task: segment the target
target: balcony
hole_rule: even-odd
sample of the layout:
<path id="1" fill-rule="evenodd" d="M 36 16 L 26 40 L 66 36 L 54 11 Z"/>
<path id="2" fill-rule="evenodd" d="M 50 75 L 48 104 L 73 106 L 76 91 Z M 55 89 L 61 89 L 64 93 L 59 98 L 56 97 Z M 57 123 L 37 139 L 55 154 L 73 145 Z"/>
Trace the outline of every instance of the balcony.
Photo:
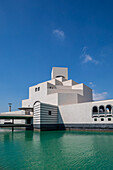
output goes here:
<path id="1" fill-rule="evenodd" d="M 112 112 L 106 112 L 106 116 L 108 117 L 112 117 Z"/>
<path id="2" fill-rule="evenodd" d="M 99 112 L 99 117 L 105 117 L 106 115 L 106 113 L 104 112 Z"/>
<path id="3" fill-rule="evenodd" d="M 94 117 L 98 117 L 98 112 L 93 112 L 92 116 Z"/>

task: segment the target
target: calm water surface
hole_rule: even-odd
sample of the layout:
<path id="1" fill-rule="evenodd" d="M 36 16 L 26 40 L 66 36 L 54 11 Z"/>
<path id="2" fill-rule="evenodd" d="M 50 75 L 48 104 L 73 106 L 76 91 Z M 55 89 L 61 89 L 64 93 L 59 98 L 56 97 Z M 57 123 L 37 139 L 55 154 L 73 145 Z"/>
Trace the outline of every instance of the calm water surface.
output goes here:
<path id="1" fill-rule="evenodd" d="M 4 170 L 6 169 L 10 170 L 17 169 L 15 170 L 24 169 L 79 169 L 113 169 L 113 133 L 97 132 L 68 132 L 60 131 L 48 132 L 44 132 L 38 133 L 40 132 L 24 131 L 16 131 L 12 133 L 11 131 L 1 131 L 0 134 L 0 170 Z"/>

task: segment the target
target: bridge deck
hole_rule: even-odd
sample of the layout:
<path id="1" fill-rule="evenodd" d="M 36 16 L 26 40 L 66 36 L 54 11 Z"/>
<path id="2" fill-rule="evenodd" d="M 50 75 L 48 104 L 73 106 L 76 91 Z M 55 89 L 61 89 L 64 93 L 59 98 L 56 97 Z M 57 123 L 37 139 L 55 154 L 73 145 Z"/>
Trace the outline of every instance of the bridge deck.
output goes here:
<path id="1" fill-rule="evenodd" d="M 0 127 L 31 127 L 31 124 L 0 124 Z"/>
<path id="2" fill-rule="evenodd" d="M 12 114 L 7 115 L 9 114 L 5 115 L 7 114 L 0 114 L 0 119 L 24 119 L 33 118 L 33 115 L 19 115 L 15 114 L 14 116 L 14 114 L 10 115 Z"/>

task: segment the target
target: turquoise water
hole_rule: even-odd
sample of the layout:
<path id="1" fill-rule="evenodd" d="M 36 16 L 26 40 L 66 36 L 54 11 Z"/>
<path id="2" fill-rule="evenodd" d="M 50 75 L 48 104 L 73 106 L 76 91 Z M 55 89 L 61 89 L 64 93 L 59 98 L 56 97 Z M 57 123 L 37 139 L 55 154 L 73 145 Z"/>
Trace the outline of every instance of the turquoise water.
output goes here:
<path id="1" fill-rule="evenodd" d="M 113 133 L 97 132 L 68 132 L 60 131 L 48 132 L 44 132 L 38 133 L 40 132 L 24 131 L 17 131 L 15 132 L 0 132 L 0 170 L 6 170 L 4 169 L 10 170 L 17 169 L 15 170 L 24 169 L 62 169 L 109 169 L 113 169 Z"/>

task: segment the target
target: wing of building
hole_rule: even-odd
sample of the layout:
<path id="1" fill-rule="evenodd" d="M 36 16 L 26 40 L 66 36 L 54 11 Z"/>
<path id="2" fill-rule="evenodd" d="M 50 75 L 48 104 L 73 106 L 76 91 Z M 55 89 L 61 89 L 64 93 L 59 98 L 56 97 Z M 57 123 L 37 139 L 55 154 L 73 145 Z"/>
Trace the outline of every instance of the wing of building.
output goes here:
<path id="1" fill-rule="evenodd" d="M 68 78 L 68 68 L 60 67 L 53 67 L 52 69 L 51 76 L 51 80 L 38 84 L 29 88 L 29 98 L 25 100 L 22 101 L 22 108 L 20 108 L 21 112 L 20 111 L 16 114 L 20 113 L 27 115 L 32 115 L 32 120 L 30 117 L 30 122 L 35 129 L 44 130 L 67 129 L 113 129 L 113 120 L 112 116 L 113 104 L 113 100 L 93 101 L 92 96 L 92 89 L 82 83 L 80 84 L 71 79 L 70 81 Z M 5 121 L 2 116 L 2 125 Z M 2 113 L 0 116 L 4 114 L 9 114 L 7 113 Z M 10 114 L 13 112 L 9 113 Z"/>

